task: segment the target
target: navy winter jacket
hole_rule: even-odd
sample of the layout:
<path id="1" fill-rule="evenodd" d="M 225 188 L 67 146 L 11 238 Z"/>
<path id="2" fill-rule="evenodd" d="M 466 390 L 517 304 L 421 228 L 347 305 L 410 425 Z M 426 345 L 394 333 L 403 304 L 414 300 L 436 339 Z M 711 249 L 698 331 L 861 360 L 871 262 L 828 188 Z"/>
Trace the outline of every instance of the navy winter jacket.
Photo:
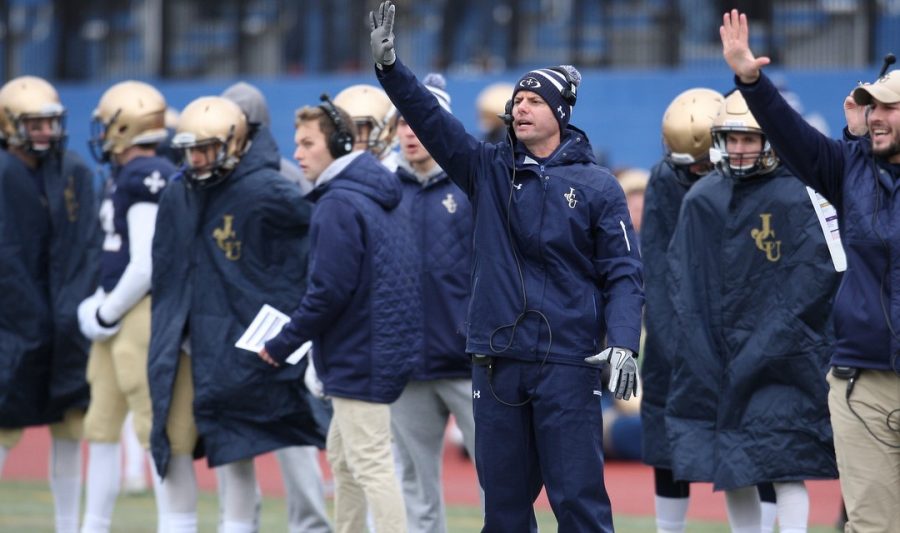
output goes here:
<path id="1" fill-rule="evenodd" d="M 153 273 L 152 330 L 148 366 L 154 419 L 150 442 L 158 470 L 164 475 L 171 454 L 166 426 L 183 339 L 188 335 L 194 393 L 193 415 L 210 466 L 217 466 L 288 446 L 324 444 L 324 428 L 317 423 L 302 377 L 306 363 L 274 370 L 254 353 L 233 346 L 265 303 L 287 313 L 304 292 L 308 252 L 308 232 L 311 209 L 296 186 L 277 173 L 279 158 L 277 148 L 267 129 L 260 129 L 252 138 L 252 145 L 229 176 L 220 184 L 204 189 L 193 188 L 185 179 L 172 179 L 161 197 L 153 246 Z"/>
<path id="2" fill-rule="evenodd" d="M 641 417 L 643 460 L 647 464 L 662 468 L 670 468 L 670 456 L 665 429 L 664 411 L 668 395 L 671 370 L 669 360 L 675 348 L 674 311 L 668 292 L 669 282 L 669 265 L 667 257 L 667 250 L 676 225 L 682 201 L 692 182 L 686 172 L 663 160 L 654 167 L 645 193 L 641 242 L 641 250 L 644 267 L 646 304 L 644 317 L 646 330 L 642 361 Z"/>
<path id="3" fill-rule="evenodd" d="M 435 98 L 399 60 L 389 70 L 375 72 L 388 95 L 428 151 L 470 199 L 475 214 L 472 295 L 468 312 L 467 352 L 529 360 L 584 365 L 583 358 L 598 353 L 606 344 L 638 350 L 643 299 L 641 266 L 637 244 L 622 189 L 608 171 L 596 165 L 586 134 L 570 125 L 564 132 L 560 146 L 548 157 L 539 161 L 520 144 L 486 144 L 469 135 L 457 119 L 442 109 Z"/>
<path id="4" fill-rule="evenodd" d="M 713 482 L 716 490 L 729 490 L 761 483 L 837 477 L 827 402 L 828 387 L 825 377 L 834 339 L 830 323 L 831 303 L 838 281 L 821 228 L 806 188 L 783 165 L 765 176 L 736 181 L 715 172 L 699 180 L 685 196 L 669 250 L 673 327 L 670 331 L 677 348 L 668 354 L 672 369 L 665 420 L 674 478 L 679 480 Z"/>
<path id="5" fill-rule="evenodd" d="M 416 268 L 421 278 L 422 291 L 418 319 L 424 333 L 424 347 L 414 363 L 412 380 L 429 380 L 471 377 L 470 357 L 466 354 L 465 317 L 469 296 L 470 275 L 472 259 L 472 208 L 467 198 L 443 171 L 431 178 L 423 185 L 416 176 L 401 163 L 397 173 L 403 184 L 402 208 L 409 212 L 414 233 L 417 258 Z"/>
<path id="6" fill-rule="evenodd" d="M 842 242 L 847 255 L 847 266 L 833 306 L 836 347 L 832 360 L 833 365 L 900 371 L 900 339 L 891 335 L 889 326 L 900 328 L 900 268 L 891 267 L 900 263 L 900 225 L 893 214 L 900 211 L 900 167 L 873 155 L 869 138 L 838 141 L 824 136 L 811 126 L 787 104 L 764 72 L 756 83 L 747 86 L 735 80 L 751 111 L 767 135 L 775 151 L 800 179 L 819 192 L 834 205 L 838 213 Z M 882 310 L 882 294 L 887 313 Z"/>
<path id="7" fill-rule="evenodd" d="M 326 395 L 378 403 L 391 403 L 400 395 L 409 377 L 413 359 L 422 350 L 422 335 L 416 303 L 421 297 L 415 267 L 416 261 L 408 213 L 398 208 L 402 194 L 399 179 L 367 152 L 349 154 L 332 165 L 346 165 L 336 176 L 312 190 L 307 197 L 315 202 L 312 216 L 308 289 L 287 324 L 279 335 L 267 342 L 266 348 L 275 359 L 283 361 L 306 340 L 313 340 L 314 362 Z"/>
<path id="8" fill-rule="evenodd" d="M 67 152 L 61 158 L 49 157 L 34 171 L 29 170 L 19 159 L 5 151 L 0 151 L 0 258 L 0 376 L 0 427 L 17 428 L 59 421 L 68 408 L 86 407 L 89 394 L 85 373 L 89 343 L 79 332 L 76 306 L 96 288 L 99 265 L 99 229 L 92 178 L 88 169 L 74 153 Z"/>
<path id="9" fill-rule="evenodd" d="M 99 282 L 102 233 L 99 221 L 93 173 L 76 153 L 69 151 L 61 158 L 47 158 L 38 169 L 44 180 L 53 227 L 49 257 L 49 271 L 51 307 L 54 319 L 53 355 L 48 410 L 52 416 L 60 416 L 68 409 L 74 407 L 87 408 L 90 394 L 86 378 L 86 370 L 90 341 L 81 334 L 77 316 L 78 305 L 86 298 L 93 294 Z"/>

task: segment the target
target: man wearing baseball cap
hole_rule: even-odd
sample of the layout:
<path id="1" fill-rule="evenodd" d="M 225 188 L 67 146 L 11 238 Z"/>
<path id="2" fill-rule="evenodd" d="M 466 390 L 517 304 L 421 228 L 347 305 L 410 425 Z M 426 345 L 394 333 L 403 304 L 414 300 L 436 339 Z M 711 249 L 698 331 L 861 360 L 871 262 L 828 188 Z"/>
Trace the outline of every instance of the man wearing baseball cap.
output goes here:
<path id="1" fill-rule="evenodd" d="M 387 0 L 370 16 L 372 50 L 379 82 L 428 152 L 471 201 L 474 213 L 472 286 L 466 326 L 466 352 L 473 356 L 472 391 L 476 430 L 475 447 L 476 467 L 485 498 L 484 532 L 537 531 L 532 505 L 544 485 L 561 532 L 612 532 L 612 516 L 603 478 L 601 395 L 610 391 L 623 400 L 637 394 L 638 380 L 635 353 L 638 349 L 643 299 L 642 272 L 636 237 L 621 187 L 607 170 L 597 165 L 585 133 L 569 124 L 576 102 L 581 76 L 573 66 L 560 66 L 528 71 L 517 83 L 505 108 L 510 140 L 495 144 L 477 141 L 437 100 L 396 57 L 393 40 L 394 6 Z M 601 384 L 600 364 L 608 361 L 612 368 L 610 380 Z"/>
<path id="2" fill-rule="evenodd" d="M 861 532 L 895 530 L 900 519 L 900 400 L 900 219 L 900 196 L 897 192 L 900 175 L 900 71 L 895 70 L 853 90 L 844 105 L 866 115 L 848 122 L 858 138 L 837 141 L 820 134 L 788 105 L 761 69 L 771 61 L 766 57 L 755 57 L 748 45 L 747 16 L 734 10 L 724 15 L 721 33 L 724 57 L 736 75 L 736 83 L 780 158 L 795 171 L 795 175 L 826 197 L 837 209 L 848 265 L 832 311 L 837 339 L 828 380 L 830 385 L 829 406 L 842 493 L 848 513 L 846 531 Z"/>

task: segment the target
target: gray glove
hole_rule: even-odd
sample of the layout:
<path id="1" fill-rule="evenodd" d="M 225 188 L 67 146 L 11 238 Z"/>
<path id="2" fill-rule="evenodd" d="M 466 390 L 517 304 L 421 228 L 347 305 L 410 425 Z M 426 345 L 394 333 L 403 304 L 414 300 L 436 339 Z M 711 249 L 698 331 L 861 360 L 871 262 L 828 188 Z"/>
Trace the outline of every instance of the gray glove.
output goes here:
<path id="1" fill-rule="evenodd" d="M 386 0 L 380 3 L 379 8 L 375 11 L 370 12 L 369 18 L 371 45 L 374 61 L 379 69 L 394 63 L 396 59 L 396 55 L 394 49 L 394 36 L 393 31 L 395 11 L 395 7 L 390 0 Z"/>
<path id="2" fill-rule="evenodd" d="M 587 363 L 598 364 L 609 362 L 610 366 L 610 378 L 607 389 L 615 393 L 617 399 L 629 400 L 633 393 L 636 398 L 639 394 L 639 372 L 637 362 L 633 352 L 627 348 L 609 347 L 598 354 L 584 359 Z"/>

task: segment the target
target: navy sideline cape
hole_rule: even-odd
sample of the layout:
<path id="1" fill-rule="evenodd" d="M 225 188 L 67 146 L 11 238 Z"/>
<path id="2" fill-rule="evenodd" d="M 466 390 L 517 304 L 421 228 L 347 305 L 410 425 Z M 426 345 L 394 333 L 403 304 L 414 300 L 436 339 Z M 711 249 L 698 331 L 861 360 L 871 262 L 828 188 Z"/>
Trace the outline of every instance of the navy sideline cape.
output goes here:
<path id="1" fill-rule="evenodd" d="M 713 482 L 715 490 L 730 490 L 766 482 L 778 482 L 837 477 L 827 402 L 828 387 L 825 378 L 833 348 L 831 304 L 838 280 L 807 190 L 783 165 L 767 175 L 736 181 L 715 172 L 697 182 L 685 197 L 669 253 L 677 348 L 672 355 L 672 374 L 666 413 L 666 429 L 672 453 L 672 470 L 676 480 Z"/>

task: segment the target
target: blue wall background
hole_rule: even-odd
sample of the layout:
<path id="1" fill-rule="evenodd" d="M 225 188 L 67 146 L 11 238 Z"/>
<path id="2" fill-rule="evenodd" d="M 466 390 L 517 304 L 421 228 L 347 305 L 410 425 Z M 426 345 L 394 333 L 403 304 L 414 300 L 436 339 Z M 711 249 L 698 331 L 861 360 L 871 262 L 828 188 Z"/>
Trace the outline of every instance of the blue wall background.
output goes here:
<path id="1" fill-rule="evenodd" d="M 683 90 L 702 86 L 725 92 L 733 88 L 733 77 L 724 63 L 718 68 L 662 71 L 584 71 L 572 123 L 586 131 L 595 150 L 606 152 L 609 167 L 631 166 L 650 167 L 662 156 L 660 132 L 662 114 L 673 98 Z M 315 105 L 323 91 L 333 95 L 345 87 L 357 83 L 377 84 L 374 74 L 246 80 L 259 87 L 267 97 L 272 118 L 272 130 L 283 154 L 291 159 L 293 151 L 293 110 L 303 105 Z M 785 81 L 790 90 L 799 96 L 806 114 L 818 113 L 826 120 L 833 137 L 839 137 L 844 123 L 842 102 L 859 80 L 871 81 L 877 73 L 877 67 L 865 70 L 815 71 L 781 71 L 771 68 L 768 73 Z M 87 145 L 91 113 L 107 85 L 58 85 L 60 96 L 68 111 L 69 147 L 91 161 Z M 475 106 L 477 95 L 486 85 L 498 81 L 514 82 L 521 73 L 517 72 L 504 76 L 448 77 L 448 86 L 455 115 L 463 122 L 469 132 L 478 135 Z M 162 91 L 170 105 L 180 109 L 199 96 L 219 94 L 236 79 L 186 82 L 149 81 Z"/>

